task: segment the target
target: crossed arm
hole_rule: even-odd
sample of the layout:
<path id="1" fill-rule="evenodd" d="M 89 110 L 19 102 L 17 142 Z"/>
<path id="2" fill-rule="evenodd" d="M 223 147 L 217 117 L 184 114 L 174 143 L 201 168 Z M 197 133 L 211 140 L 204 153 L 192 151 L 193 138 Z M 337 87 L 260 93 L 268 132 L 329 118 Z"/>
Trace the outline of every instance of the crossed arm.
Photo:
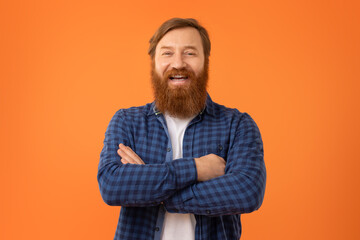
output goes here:
<path id="1" fill-rule="evenodd" d="M 214 178 L 219 177 L 225 174 L 225 160 L 219 156 L 213 154 L 209 154 L 198 158 L 194 158 L 195 163 L 197 172 L 197 180 L 200 182 L 209 180 Z M 124 164 L 134 164 L 143 165 L 145 164 L 141 158 L 129 147 L 123 144 L 119 144 L 119 148 L 117 152 L 121 158 L 121 162 Z"/>
<path id="2" fill-rule="evenodd" d="M 200 215 L 217 216 L 221 215 L 245 213 L 251 212 L 257 209 L 261 206 L 264 194 L 265 182 L 266 177 L 264 164 L 257 165 L 252 163 L 252 166 L 248 168 L 245 164 L 243 169 L 239 169 L 235 166 L 229 166 L 227 173 L 225 175 L 225 160 L 214 154 L 210 154 L 199 158 L 194 158 L 198 177 L 197 182 L 177 191 L 163 202 L 166 208 L 169 212 L 184 213 L 192 213 Z M 120 143 L 118 153 L 123 164 L 129 164 L 144 165 L 142 159 L 130 148 Z M 234 164 L 230 162 L 229 165 Z"/>
<path id="3" fill-rule="evenodd" d="M 197 158 L 188 157 L 159 164 L 145 164 L 137 154 L 129 148 L 118 143 L 131 144 L 133 139 L 129 139 L 131 129 L 121 110 L 111 120 L 105 135 L 104 146 L 100 158 L 98 174 L 98 181 L 101 194 L 105 202 L 110 205 L 136 207 L 156 206 L 163 203 L 169 212 L 190 213 L 201 215 L 219 215 L 245 213 L 253 211 L 260 207 L 264 196 L 266 177 L 266 172 L 263 157 L 262 141 L 259 130 L 249 115 L 243 114 L 227 153 L 226 165 L 220 157 L 212 154 Z"/>
<path id="4" fill-rule="evenodd" d="M 163 202 L 168 212 L 191 213 L 202 215 L 219 215 L 245 213 L 253 211 L 260 207 L 264 196 L 266 177 L 261 137 L 256 125 L 248 115 L 244 116 L 242 120 L 242 126 L 236 131 L 236 135 L 227 156 L 226 166 L 222 158 L 213 154 L 208 155 L 198 158 L 185 158 L 161 164 L 145 164 L 142 160 L 131 148 L 119 143 L 130 142 L 126 137 L 129 131 L 124 120 L 120 114 L 115 116 L 110 123 L 106 135 L 98 172 L 98 180 L 102 196 L 105 202 L 110 205 L 132 206 L 137 207 L 156 206 Z"/>

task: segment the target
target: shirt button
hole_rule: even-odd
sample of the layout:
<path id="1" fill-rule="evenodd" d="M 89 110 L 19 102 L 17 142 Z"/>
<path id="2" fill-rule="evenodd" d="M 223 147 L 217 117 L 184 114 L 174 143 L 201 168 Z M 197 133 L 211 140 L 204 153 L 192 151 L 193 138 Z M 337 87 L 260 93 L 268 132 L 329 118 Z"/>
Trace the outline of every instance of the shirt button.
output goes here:
<path id="1" fill-rule="evenodd" d="M 220 151 L 223 149 L 223 146 L 220 144 L 219 143 L 218 148 Z"/>
<path id="2" fill-rule="evenodd" d="M 171 148 L 167 148 L 167 152 L 170 152 L 171 150 Z"/>
<path id="3" fill-rule="evenodd" d="M 157 227 L 153 230 L 158 231 L 161 229 L 158 227 Z"/>
<path id="4" fill-rule="evenodd" d="M 208 214 L 211 214 L 211 211 L 210 210 L 206 210 L 207 215 Z"/>

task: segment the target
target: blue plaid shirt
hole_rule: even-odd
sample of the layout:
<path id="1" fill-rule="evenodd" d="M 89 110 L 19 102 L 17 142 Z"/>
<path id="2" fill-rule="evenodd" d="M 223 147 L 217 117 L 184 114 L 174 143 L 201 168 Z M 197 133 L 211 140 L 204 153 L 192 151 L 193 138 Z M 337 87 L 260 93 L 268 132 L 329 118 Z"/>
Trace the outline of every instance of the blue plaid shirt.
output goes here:
<path id="1" fill-rule="evenodd" d="M 262 203 L 265 189 L 266 173 L 263 157 L 263 147 L 260 133 L 255 123 L 250 116 L 235 109 L 231 109 L 215 103 L 208 96 L 205 109 L 192 120 L 186 130 L 183 141 L 183 159 L 172 160 L 172 147 L 164 116 L 156 110 L 154 102 L 144 106 L 118 110 L 110 122 L 106 132 L 98 170 L 98 180 L 102 197 L 105 202 L 112 206 L 122 206 L 114 240 L 133 240 L 160 239 L 165 211 L 173 213 L 194 213 L 196 218 L 195 239 L 200 240 L 222 239 L 239 240 L 241 233 L 240 214 L 251 212 L 259 208 Z M 194 159 L 211 153 L 220 156 L 226 160 L 225 175 L 203 182 L 197 182 L 197 173 Z M 120 142 L 132 148 L 145 163 L 145 165 L 127 164 L 122 164 L 117 153 Z"/>

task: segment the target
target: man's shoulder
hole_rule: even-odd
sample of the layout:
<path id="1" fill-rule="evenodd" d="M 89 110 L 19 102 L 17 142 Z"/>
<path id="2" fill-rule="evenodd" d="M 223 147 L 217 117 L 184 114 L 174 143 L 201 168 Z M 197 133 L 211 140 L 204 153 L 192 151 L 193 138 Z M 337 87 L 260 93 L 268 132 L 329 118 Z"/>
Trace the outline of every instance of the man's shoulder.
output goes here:
<path id="1" fill-rule="evenodd" d="M 211 101 L 211 106 L 209 109 L 209 113 L 213 115 L 217 120 L 223 122 L 223 121 L 231 123 L 243 124 L 249 122 L 255 123 L 251 116 L 246 112 L 239 111 L 237 108 L 233 108 Z"/>
<path id="2" fill-rule="evenodd" d="M 244 113 L 239 111 L 237 108 L 233 108 L 220 104 L 216 102 L 211 101 L 210 105 L 209 106 L 209 113 L 219 117 L 232 117 L 236 116 L 237 117 L 241 117 Z"/>

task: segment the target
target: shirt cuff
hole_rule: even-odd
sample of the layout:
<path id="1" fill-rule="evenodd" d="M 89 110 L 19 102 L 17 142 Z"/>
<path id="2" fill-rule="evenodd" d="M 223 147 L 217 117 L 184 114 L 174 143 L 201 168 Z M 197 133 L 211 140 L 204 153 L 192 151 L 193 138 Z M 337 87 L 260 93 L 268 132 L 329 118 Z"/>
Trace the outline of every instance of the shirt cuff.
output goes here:
<path id="1" fill-rule="evenodd" d="M 175 170 L 176 178 L 176 187 L 177 189 L 181 189 L 194 183 L 197 181 L 197 172 L 195 162 L 193 158 L 180 158 L 182 159 L 177 159 L 172 161 L 172 164 Z"/>

